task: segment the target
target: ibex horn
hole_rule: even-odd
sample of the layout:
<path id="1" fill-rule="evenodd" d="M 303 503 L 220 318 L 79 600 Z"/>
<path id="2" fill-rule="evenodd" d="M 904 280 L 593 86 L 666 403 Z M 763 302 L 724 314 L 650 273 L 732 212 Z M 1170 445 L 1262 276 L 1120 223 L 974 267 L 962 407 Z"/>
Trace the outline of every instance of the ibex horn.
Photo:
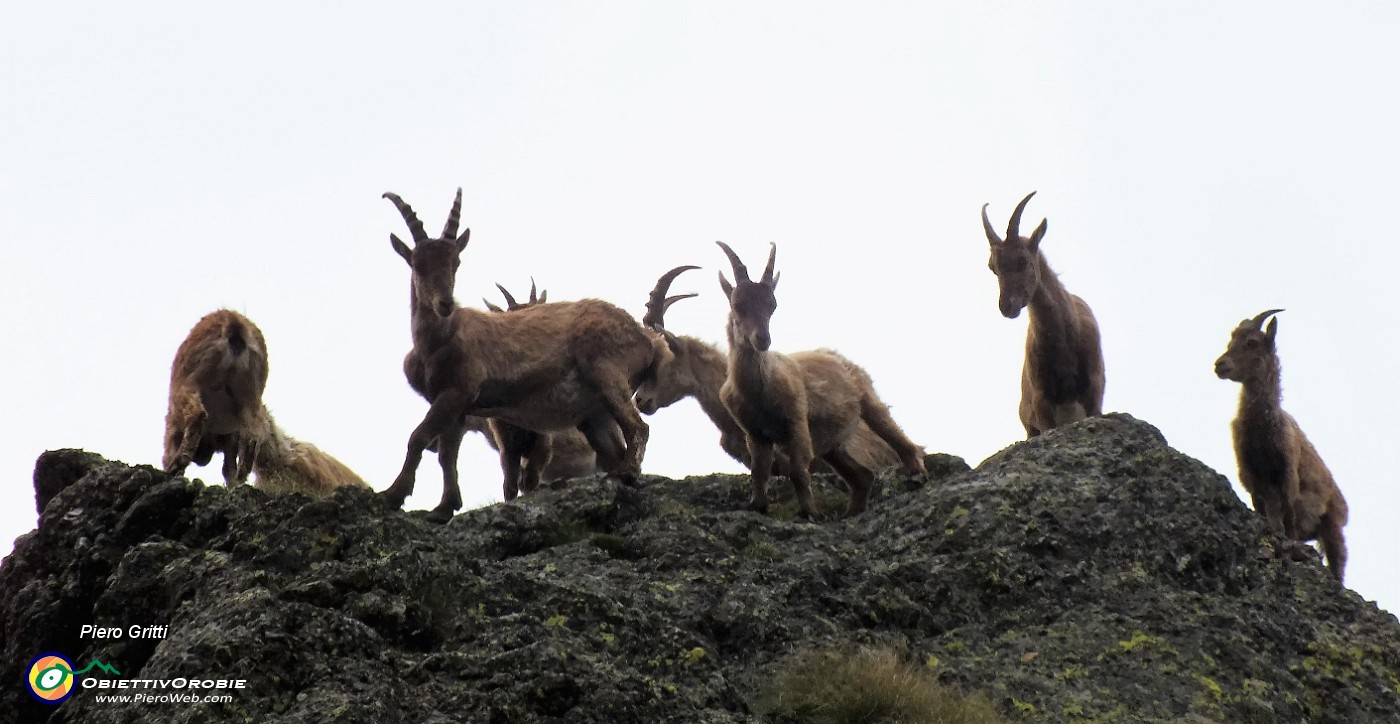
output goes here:
<path id="1" fill-rule="evenodd" d="M 498 282 L 496 285 L 503 295 L 507 304 L 507 309 L 512 310 L 519 308 L 519 305 L 511 293 Z"/>
<path id="2" fill-rule="evenodd" d="M 391 201 L 399 211 L 409 227 L 414 244 L 428 240 L 427 235 L 422 223 L 413 210 L 401 197 L 391 192 L 385 192 L 382 197 Z"/>
<path id="3" fill-rule="evenodd" d="M 666 297 L 670 286 L 679 275 L 686 271 L 701 268 L 693 265 L 684 265 L 672 269 L 661 276 L 653 290 L 646 305 L 646 312 L 643 318 L 643 325 L 659 330 L 664 328 L 664 315 L 669 306 L 682 299 L 698 296 L 694 293 Z"/>
<path id="4" fill-rule="evenodd" d="M 1253 318 L 1251 321 L 1255 329 L 1262 329 L 1263 322 L 1267 321 L 1270 316 L 1285 311 L 1282 309 L 1273 309 L 1261 313 Z"/>
<path id="5" fill-rule="evenodd" d="M 1029 200 L 1037 193 L 1033 191 L 1020 201 L 1014 210 L 1009 222 L 1006 239 L 1009 241 L 1013 239 L 1019 239 L 1019 226 L 1022 213 Z"/>
<path id="6" fill-rule="evenodd" d="M 457 230 L 461 216 L 462 190 L 459 186 L 454 201 L 442 234 L 442 239 L 455 240 Z"/>
<path id="7" fill-rule="evenodd" d="M 995 231 L 988 217 L 987 212 L 988 204 L 984 203 L 982 210 L 982 221 L 987 238 L 990 244 L 994 246 L 999 245 L 1002 241 Z"/>
<path id="8" fill-rule="evenodd" d="M 733 250 L 728 245 L 721 241 L 717 241 L 718 244 L 730 260 L 735 277 L 735 283 L 742 281 L 746 282 L 750 281 L 746 267 Z"/>
<path id="9" fill-rule="evenodd" d="M 768 283 L 776 281 L 773 274 L 774 270 L 776 250 L 776 242 L 770 242 L 770 252 L 761 281 L 764 283 Z"/>

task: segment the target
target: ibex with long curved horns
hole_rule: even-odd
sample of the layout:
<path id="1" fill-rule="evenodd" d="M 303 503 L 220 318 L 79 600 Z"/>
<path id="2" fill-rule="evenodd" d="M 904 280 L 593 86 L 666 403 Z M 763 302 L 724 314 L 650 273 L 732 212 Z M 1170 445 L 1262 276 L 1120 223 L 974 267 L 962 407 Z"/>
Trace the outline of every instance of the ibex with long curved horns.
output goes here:
<path id="1" fill-rule="evenodd" d="M 1024 307 L 1030 309 L 1019 414 L 1028 438 L 1067 423 L 1102 414 L 1105 377 L 1098 325 L 1089 306 L 1079 297 L 1066 291 L 1038 248 L 1048 228 L 1044 219 L 1028 238 L 1019 235 L 1019 225 L 1024 208 L 1036 192 L 1031 192 L 1014 208 L 1004 240 L 998 236 L 987 216 L 987 203 L 982 207 L 982 222 L 991 250 L 989 268 L 998 278 L 1000 290 L 999 309 L 1006 318 L 1016 318 Z"/>
<path id="2" fill-rule="evenodd" d="M 1231 425 L 1241 484 L 1251 496 L 1253 507 L 1269 521 L 1270 526 L 1292 540 L 1320 542 L 1331 573 L 1341 582 L 1348 554 L 1342 530 L 1348 520 L 1348 507 L 1334 478 L 1293 417 L 1281 408 L 1281 371 L 1275 345 L 1278 320 L 1269 318 L 1284 310 L 1274 309 L 1241 321 L 1233 331 L 1226 352 L 1214 363 L 1217 377 L 1242 383 L 1238 413 Z"/>
<path id="3" fill-rule="evenodd" d="M 431 408 L 409 438 L 404 466 L 384 496 L 387 505 L 397 510 L 412 491 L 424 449 L 436 439 L 444 480 L 443 498 L 431 517 L 444 520 L 462 506 L 456 463 L 467 414 L 496 418 L 528 430 L 549 431 L 575 427 L 585 435 L 604 468 L 628 483 L 636 480 L 649 430 L 631 399 L 633 389 L 666 346 L 617 306 L 595 299 L 537 305 L 502 314 L 457 307 L 453 298 L 455 275 L 470 232 L 457 233 L 462 195 L 459 189 L 441 236 L 429 237 L 413 209 L 393 192 L 384 194 L 397 208 L 410 229 L 413 247 L 391 234 L 391 246 L 411 267 L 411 321 L 414 353 L 421 362 L 423 392 Z M 619 446 L 612 433 L 620 428 L 624 445 Z"/>
<path id="4" fill-rule="evenodd" d="M 727 353 L 716 345 L 692 336 L 678 336 L 665 329 L 664 312 L 673 302 L 696 295 L 692 294 L 663 297 L 667 288 L 659 285 L 653 294 L 644 323 L 665 336 L 672 355 L 659 361 L 654 373 L 645 379 L 634 395 L 639 408 L 647 416 L 688 397 L 695 398 L 702 410 L 720 432 L 720 446 L 727 454 L 747 467 L 750 463 L 745 434 L 719 396 L 727 375 Z M 899 454 L 861 420 L 848 448 L 850 453 L 862 467 L 875 471 L 881 471 L 903 464 Z M 835 473 L 833 469 L 819 458 L 813 458 L 811 472 Z M 775 474 L 786 471 L 788 462 L 779 455 L 774 467 Z"/>
<path id="5" fill-rule="evenodd" d="M 762 278 L 752 281 L 744 264 L 729 246 L 717 241 L 731 263 L 736 281 L 732 284 L 720 273 L 720 284 L 731 304 L 727 330 L 729 349 L 727 376 L 719 397 L 745 435 L 751 473 L 750 508 L 764 513 L 767 509 L 766 484 L 772 470 L 776 447 L 785 455 L 798 504 L 798 516 L 810 520 L 814 514 L 810 493 L 810 464 L 817 456 L 829 463 L 849 486 L 848 516 L 865 511 L 875 474 L 852 455 L 852 441 L 862 420 L 897 452 L 911 474 L 924 474 L 922 451 L 906 437 L 874 390 L 868 373 L 835 351 L 819 350 L 786 355 L 771 351 L 770 319 L 778 306 L 774 292 L 780 275 L 774 273 L 776 245 L 772 246 Z"/>

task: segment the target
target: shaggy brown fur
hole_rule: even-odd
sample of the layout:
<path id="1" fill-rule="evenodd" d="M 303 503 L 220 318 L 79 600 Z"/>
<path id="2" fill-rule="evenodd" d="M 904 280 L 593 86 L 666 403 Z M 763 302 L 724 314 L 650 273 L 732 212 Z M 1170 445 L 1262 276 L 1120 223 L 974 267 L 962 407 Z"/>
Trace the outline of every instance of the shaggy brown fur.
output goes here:
<path id="1" fill-rule="evenodd" d="M 811 519 L 814 513 L 810 493 L 810 464 L 818 456 L 831 465 L 849 486 L 848 516 L 865 511 L 874 478 L 873 472 L 854 458 L 851 443 L 861 420 L 897 451 L 910 474 L 924 474 L 922 451 L 904 435 L 874 391 L 870 378 L 861 368 L 835 352 L 823 350 L 786 355 L 770 351 L 770 320 L 777 306 L 774 294 L 779 275 L 774 275 L 775 244 L 771 251 L 762 278 L 751 282 L 746 268 L 728 245 L 718 242 L 732 264 L 736 282 L 732 285 L 720 274 L 721 286 L 731 304 L 727 332 L 729 351 L 726 379 L 720 390 L 720 400 L 744 432 L 751 470 L 750 508 L 764 513 L 767 509 L 766 485 L 774 463 L 775 447 L 788 458 L 788 474 L 794 487 L 800 518 Z"/>
<path id="2" fill-rule="evenodd" d="M 683 399 L 693 396 L 720 433 L 720 445 L 727 454 L 747 467 L 750 463 L 744 431 L 729 412 L 719 395 L 727 376 L 727 355 L 715 345 L 690 336 L 667 336 L 673 356 L 659 364 L 654 375 L 643 382 L 635 394 L 638 407 L 645 414 L 650 415 Z M 898 454 L 862 420 L 859 424 L 849 447 L 850 453 L 862 467 L 875 471 L 882 471 L 902 464 Z M 819 458 L 812 460 L 811 472 L 835 473 L 829 466 Z M 775 472 L 786 471 L 786 463 L 780 460 L 775 466 Z"/>
<path id="3" fill-rule="evenodd" d="M 575 428 L 546 432 L 537 432 L 498 420 L 468 416 L 468 428 L 482 432 L 490 446 L 498 452 L 503 472 L 503 494 L 506 501 L 536 489 L 543 480 L 551 483 L 604 471 L 599 467 L 596 454 L 582 433 Z M 501 284 L 496 285 L 507 302 L 504 309 L 484 300 L 489 310 L 496 312 L 509 312 L 547 302 L 547 291 L 537 294 L 533 278 L 527 302 L 518 302 Z M 623 445 L 620 431 L 614 425 L 613 436 L 617 446 Z"/>
<path id="4" fill-rule="evenodd" d="M 431 408 L 409 438 L 404 465 L 392 486 L 383 495 L 387 506 L 397 510 L 412 491 L 423 451 L 436 439 L 444 480 L 443 498 L 431 517 L 444 520 L 463 505 L 455 465 L 468 414 L 495 418 L 526 429 L 545 432 L 575 427 L 583 433 L 609 473 L 631 483 L 638 477 L 648 429 L 631 399 L 632 392 L 665 346 L 658 336 L 648 333 L 622 309 L 598 299 L 542 304 L 499 315 L 456 306 L 453 297 L 456 271 L 470 234 L 466 230 L 458 237 L 461 195 L 460 189 L 440 238 L 429 238 L 413 210 L 397 194 L 384 194 L 397 207 L 412 232 L 413 248 L 391 234 L 391 244 L 412 269 L 411 318 L 414 352 L 422 365 L 422 390 Z M 620 428 L 625 446 L 619 447 L 611 432 Z"/>
<path id="5" fill-rule="evenodd" d="M 256 435 L 259 441 L 253 463 L 255 478 L 254 486 L 272 494 L 298 493 L 317 498 L 327 497 L 340 487 L 358 487 L 369 489 L 369 485 L 348 467 L 313 444 L 291 438 L 279 428 L 264 406 L 259 413 Z"/>
<path id="6" fill-rule="evenodd" d="M 248 432 L 254 429 L 268 372 L 267 347 L 261 331 L 247 317 L 224 308 L 204 316 L 191 330 L 178 349 L 172 365 L 164 441 L 163 469 L 169 474 L 180 475 L 191 462 L 201 466 L 207 465 L 216 451 L 223 454 L 222 470 L 227 485 L 243 484 L 252 470 L 258 439 Z"/>
<path id="7" fill-rule="evenodd" d="M 1292 416 L 1281 408 L 1280 366 L 1275 347 L 1277 319 L 1269 319 L 1267 329 L 1261 329 L 1264 321 L 1281 310 L 1270 310 L 1243 321 L 1233 330 L 1227 351 L 1214 363 L 1217 376 L 1242 383 L 1238 414 L 1231 425 L 1241 484 L 1251 496 L 1253 507 L 1267 518 L 1272 527 L 1292 540 L 1319 541 L 1332 574 L 1341 582 L 1348 556 L 1342 530 L 1348 519 L 1348 507 L 1331 473 Z"/>
<path id="8" fill-rule="evenodd" d="M 1016 318 L 1023 308 L 1030 307 L 1019 414 L 1028 438 L 1067 423 L 1102 414 L 1105 374 L 1098 327 L 1090 306 L 1064 288 L 1038 249 L 1047 229 L 1046 219 L 1027 237 L 1019 236 L 1019 223 L 1024 208 L 1035 192 L 1031 192 L 1017 205 L 1011 217 L 1005 241 L 997 236 L 988 218 L 985 203 L 981 212 L 984 230 L 991 247 L 989 267 L 998 278 L 1000 290 L 999 307 L 1005 318 Z"/>
<path id="9" fill-rule="evenodd" d="M 256 475 L 255 486 L 272 493 L 298 492 L 320 498 L 345 485 L 369 486 L 351 470 L 311 444 L 291 438 L 278 427 L 261 399 L 268 373 L 267 347 L 262 333 L 251 320 L 231 310 L 219 310 L 201 318 L 181 345 L 173 362 L 164 464 L 167 473 L 179 475 L 190 462 L 205 466 L 215 451 L 222 452 L 224 478 L 230 486 L 245 483 L 250 472 Z"/>

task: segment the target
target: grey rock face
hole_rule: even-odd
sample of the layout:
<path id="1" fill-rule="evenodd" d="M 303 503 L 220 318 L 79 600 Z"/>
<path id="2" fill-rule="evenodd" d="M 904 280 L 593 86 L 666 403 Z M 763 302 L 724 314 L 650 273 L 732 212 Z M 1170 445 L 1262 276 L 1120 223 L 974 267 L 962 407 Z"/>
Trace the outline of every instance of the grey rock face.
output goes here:
<path id="1" fill-rule="evenodd" d="M 1011 719 L 1045 721 L 1400 722 L 1400 623 L 1332 581 L 1312 550 L 1274 537 L 1217 473 L 1169 448 L 1155 428 L 1127 416 L 1085 420 L 1008 448 L 973 470 L 945 455 L 926 484 L 886 475 L 870 511 L 854 519 L 805 524 L 782 519 L 791 489 L 777 480 L 774 518 L 743 511 L 747 479 L 714 474 L 676 481 L 646 476 L 635 489 L 597 477 L 466 513 L 439 527 L 412 513 L 385 512 L 370 494 L 347 489 L 322 502 L 202 484 L 72 450 L 44 453 L 34 474 L 43 517 L 0 567 L 0 680 L 18 682 L 36 654 L 58 650 L 82 667 L 95 658 L 121 670 L 121 679 L 235 678 L 248 682 L 227 702 L 172 705 L 110 704 L 83 687 L 58 707 L 37 703 L 22 686 L 0 686 L 1 722 L 756 722 L 751 704 L 787 657 L 811 647 L 865 645 L 893 648 L 961 688 L 984 692 Z M 82 625 L 168 624 L 164 639 L 80 639 Z M 840 510 L 845 497 L 830 479 L 818 478 L 826 510 Z"/>

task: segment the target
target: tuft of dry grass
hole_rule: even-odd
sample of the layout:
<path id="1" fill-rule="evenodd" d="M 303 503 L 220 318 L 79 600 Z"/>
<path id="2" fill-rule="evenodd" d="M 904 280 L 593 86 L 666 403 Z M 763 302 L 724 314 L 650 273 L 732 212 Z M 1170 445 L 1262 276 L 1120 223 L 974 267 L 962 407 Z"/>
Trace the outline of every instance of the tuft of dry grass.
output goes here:
<path id="1" fill-rule="evenodd" d="M 756 703 L 760 713 L 779 721 L 808 724 L 1007 724 L 990 702 L 980 695 L 967 695 L 938 683 L 932 670 L 909 663 L 893 650 L 882 648 L 851 651 L 836 649 L 810 651 L 796 655 L 784 664 Z"/>

